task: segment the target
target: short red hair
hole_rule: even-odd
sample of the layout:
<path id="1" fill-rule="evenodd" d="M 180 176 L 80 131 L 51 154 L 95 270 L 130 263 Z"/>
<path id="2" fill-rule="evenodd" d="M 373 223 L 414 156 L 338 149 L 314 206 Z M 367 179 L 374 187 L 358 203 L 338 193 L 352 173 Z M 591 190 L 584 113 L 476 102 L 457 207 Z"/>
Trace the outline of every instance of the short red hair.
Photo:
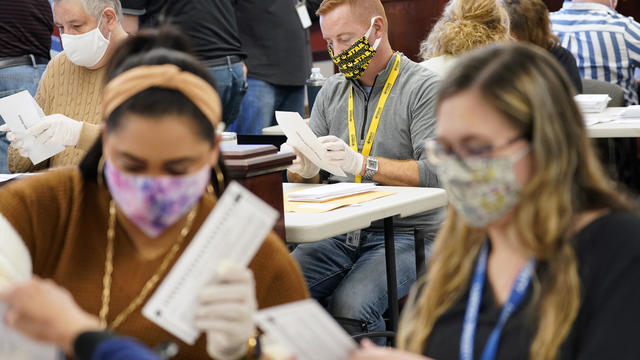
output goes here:
<path id="1" fill-rule="evenodd" d="M 380 0 L 324 0 L 316 12 L 319 17 L 327 14 L 337 7 L 346 4 L 351 7 L 352 11 L 357 12 L 357 15 L 368 20 L 373 17 L 379 16 L 383 17 L 385 24 L 387 24 L 387 19 L 384 7 Z"/>

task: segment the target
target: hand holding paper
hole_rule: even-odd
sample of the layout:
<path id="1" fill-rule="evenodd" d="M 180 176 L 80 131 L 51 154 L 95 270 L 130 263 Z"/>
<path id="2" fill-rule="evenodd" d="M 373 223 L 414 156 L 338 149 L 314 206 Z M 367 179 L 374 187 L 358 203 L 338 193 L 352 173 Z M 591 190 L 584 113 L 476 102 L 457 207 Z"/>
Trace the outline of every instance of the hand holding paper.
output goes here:
<path id="1" fill-rule="evenodd" d="M 255 293 L 255 286 L 253 274 L 249 269 L 235 265 L 222 264 L 212 282 L 203 288 L 199 298 L 200 302 L 196 314 L 196 326 L 207 334 L 207 351 L 210 356 L 216 359 L 224 360 L 240 358 L 246 352 L 248 340 L 255 331 L 253 316 L 257 308 Z"/>
<path id="2" fill-rule="evenodd" d="M 62 114 L 55 114 L 43 117 L 42 121 L 26 130 L 26 136 L 35 137 L 35 142 L 39 144 L 48 145 L 52 145 L 75 146 L 78 142 L 83 126 L 82 122 L 74 120 Z"/>
<path id="3" fill-rule="evenodd" d="M 220 264 L 227 262 L 247 267 L 278 218 L 278 212 L 236 182 L 232 182 L 178 260 L 141 311 L 144 316 L 188 344 L 194 345 L 204 326 L 196 326 L 196 318 L 202 319 L 202 314 L 196 314 L 196 310 L 202 310 L 202 299 L 199 295 L 203 288 L 213 286 L 234 299 L 236 298 L 236 290 L 223 286 L 220 279 L 212 280 L 215 273 L 239 286 L 238 292 L 246 295 L 247 278 L 246 269 L 239 270 L 225 275 L 218 274 Z M 212 343 L 216 349 L 229 351 L 236 342 L 230 340 L 229 345 L 223 340 L 208 336 L 210 351 Z M 236 329 L 221 329 L 224 337 L 235 338 Z M 241 303 L 242 311 L 249 311 L 251 303 Z M 212 299 L 205 294 L 204 302 L 210 304 Z M 228 301 L 234 309 L 238 304 L 234 301 Z M 214 312 L 218 313 L 220 308 L 216 305 Z M 207 332 L 212 332 L 213 328 L 207 328 Z M 225 314 L 231 316 L 234 310 Z M 251 336 L 250 332 L 244 336 Z"/>
<path id="4" fill-rule="evenodd" d="M 331 164 L 339 167 L 349 174 L 358 175 L 362 172 L 364 156 L 350 148 L 343 140 L 331 135 L 318 138 L 319 141 L 327 152 L 327 156 Z"/>
<path id="5" fill-rule="evenodd" d="M 31 137 L 29 140 L 25 132 L 15 132 L 10 129 L 8 125 L 4 124 L 5 125 L 0 126 L 0 131 L 6 132 L 6 138 L 11 142 L 11 146 L 15 148 L 22 157 L 28 157 L 31 149 L 33 147 L 34 141 Z"/>
<path id="6" fill-rule="evenodd" d="M 19 149 L 22 156 L 28 155 L 33 164 L 37 164 L 61 152 L 66 148 L 62 145 L 46 145 L 36 142 L 35 137 L 26 134 L 27 130 L 41 122 L 44 114 L 28 91 L 22 91 L 22 92 L 0 99 L 0 116 L 5 122 L 6 126 L 3 126 L 0 131 L 4 131 L 11 130 L 13 141 L 21 141 L 13 145 Z"/>
<path id="7" fill-rule="evenodd" d="M 340 325 L 314 300 L 305 300 L 268 308 L 260 311 L 255 314 L 255 319 L 260 328 L 277 341 L 288 348 L 295 355 L 297 360 L 323 360 L 327 359 L 344 360 L 357 349 L 357 345 Z"/>
<path id="8" fill-rule="evenodd" d="M 5 317 L 7 325 L 38 341 L 54 344 L 61 348 L 68 354 L 74 353 L 72 347 L 75 339 L 81 332 L 101 329 L 98 318 L 83 311 L 76 303 L 68 291 L 49 280 L 43 280 L 35 277 L 27 282 L 16 286 L 5 292 L 0 292 L 0 300 L 6 303 L 9 307 Z"/>
<path id="9" fill-rule="evenodd" d="M 290 145 L 284 142 L 281 146 L 280 151 L 285 152 L 289 152 L 293 153 L 297 156 L 293 161 L 292 165 L 288 167 L 288 171 L 295 173 L 303 177 L 308 179 L 313 177 L 319 172 L 320 168 L 313 163 L 308 159 L 299 151 Z"/>
<path id="10" fill-rule="evenodd" d="M 318 167 L 323 169 L 337 176 L 345 177 L 346 175 L 340 167 L 331 163 L 328 157 L 327 151 L 321 144 L 316 136 L 306 124 L 300 115 L 296 112 L 288 112 L 276 111 L 276 119 L 281 129 L 287 137 L 287 143 L 301 153 L 310 161 Z"/>

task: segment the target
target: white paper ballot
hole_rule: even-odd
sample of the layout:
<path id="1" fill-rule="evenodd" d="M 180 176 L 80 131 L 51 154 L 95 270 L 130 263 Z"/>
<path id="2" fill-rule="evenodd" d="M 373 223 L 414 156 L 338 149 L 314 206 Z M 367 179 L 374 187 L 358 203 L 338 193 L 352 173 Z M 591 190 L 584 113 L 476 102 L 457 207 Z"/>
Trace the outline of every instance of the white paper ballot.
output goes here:
<path id="1" fill-rule="evenodd" d="M 16 94 L 9 96 L 0 99 L 0 115 L 11 130 L 16 133 L 23 134 L 29 128 L 40 122 L 45 114 L 35 101 L 28 91 L 23 91 Z M 28 155 L 34 165 L 39 163 L 63 151 L 65 147 L 61 145 L 44 145 L 35 143 L 35 137 L 29 137 L 25 139 L 25 145 L 31 147 L 31 149 Z"/>
<path id="2" fill-rule="evenodd" d="M 264 309 L 256 313 L 254 318 L 258 326 L 270 336 L 290 350 L 295 355 L 297 360 L 324 360 L 328 359 L 337 360 L 347 359 L 352 352 L 357 349 L 357 344 L 337 322 L 314 300 L 310 299 Z"/>
<path id="3" fill-rule="evenodd" d="M 226 190 L 189 245 L 142 310 L 144 316 L 188 344 L 193 345 L 201 333 L 195 326 L 195 313 L 199 291 L 209 282 L 221 263 L 226 261 L 242 266 L 248 265 L 279 217 L 279 213 L 248 190 L 233 181 Z"/>
<path id="4" fill-rule="evenodd" d="M 21 238 L 5 218 L 0 215 L 0 271 L 1 283 L 6 281 L 10 284 L 20 283 L 26 281 L 31 277 L 32 265 L 29 253 Z M 0 359 L 23 360 L 54 360 L 60 358 L 58 352 L 55 347 L 30 340 L 19 333 L 5 326 L 4 321 L 0 321 Z M 8 306 L 0 301 L 0 319 L 4 319 Z"/>
<path id="5" fill-rule="evenodd" d="M 315 135 L 297 112 L 288 112 L 276 111 L 276 119 L 281 129 L 287 137 L 287 142 L 293 146 L 317 166 L 337 176 L 345 177 L 346 175 L 340 167 L 331 165 L 326 155 L 326 151 Z"/>

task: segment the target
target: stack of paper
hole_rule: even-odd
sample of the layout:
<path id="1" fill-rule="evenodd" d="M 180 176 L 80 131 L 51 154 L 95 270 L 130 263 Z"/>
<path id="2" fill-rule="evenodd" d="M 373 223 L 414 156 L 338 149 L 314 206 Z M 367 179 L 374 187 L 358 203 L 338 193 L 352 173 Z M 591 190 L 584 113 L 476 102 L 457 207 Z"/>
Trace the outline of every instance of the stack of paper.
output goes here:
<path id="1" fill-rule="evenodd" d="M 351 195 L 358 194 L 375 190 L 375 183 L 337 183 L 329 185 L 318 186 L 303 190 L 293 192 L 288 194 L 288 201 L 321 202 L 328 200 Z"/>
<path id="2" fill-rule="evenodd" d="M 579 95 L 575 95 L 574 99 L 583 113 L 598 113 L 603 112 L 606 108 L 608 104 L 611 99 L 607 94 L 583 94 Z"/>
<path id="3" fill-rule="evenodd" d="M 640 105 L 633 105 L 625 108 L 618 114 L 618 117 L 625 119 L 636 119 L 640 120 Z"/>

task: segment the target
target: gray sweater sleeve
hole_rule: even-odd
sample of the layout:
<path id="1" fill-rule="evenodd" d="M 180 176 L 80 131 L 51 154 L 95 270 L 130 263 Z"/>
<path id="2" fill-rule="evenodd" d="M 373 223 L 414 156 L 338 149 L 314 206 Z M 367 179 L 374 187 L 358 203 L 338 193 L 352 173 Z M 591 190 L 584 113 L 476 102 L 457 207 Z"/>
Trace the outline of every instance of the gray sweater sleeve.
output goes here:
<path id="1" fill-rule="evenodd" d="M 425 140 L 435 137 L 435 117 L 438 93 L 440 82 L 431 78 L 421 82 L 421 84 L 415 87 L 409 103 L 411 116 L 410 128 L 414 153 L 414 158 L 417 159 L 420 179 L 420 186 L 427 187 L 440 187 L 438 178 L 436 174 L 436 168 L 427 161 L 424 149 Z"/>

